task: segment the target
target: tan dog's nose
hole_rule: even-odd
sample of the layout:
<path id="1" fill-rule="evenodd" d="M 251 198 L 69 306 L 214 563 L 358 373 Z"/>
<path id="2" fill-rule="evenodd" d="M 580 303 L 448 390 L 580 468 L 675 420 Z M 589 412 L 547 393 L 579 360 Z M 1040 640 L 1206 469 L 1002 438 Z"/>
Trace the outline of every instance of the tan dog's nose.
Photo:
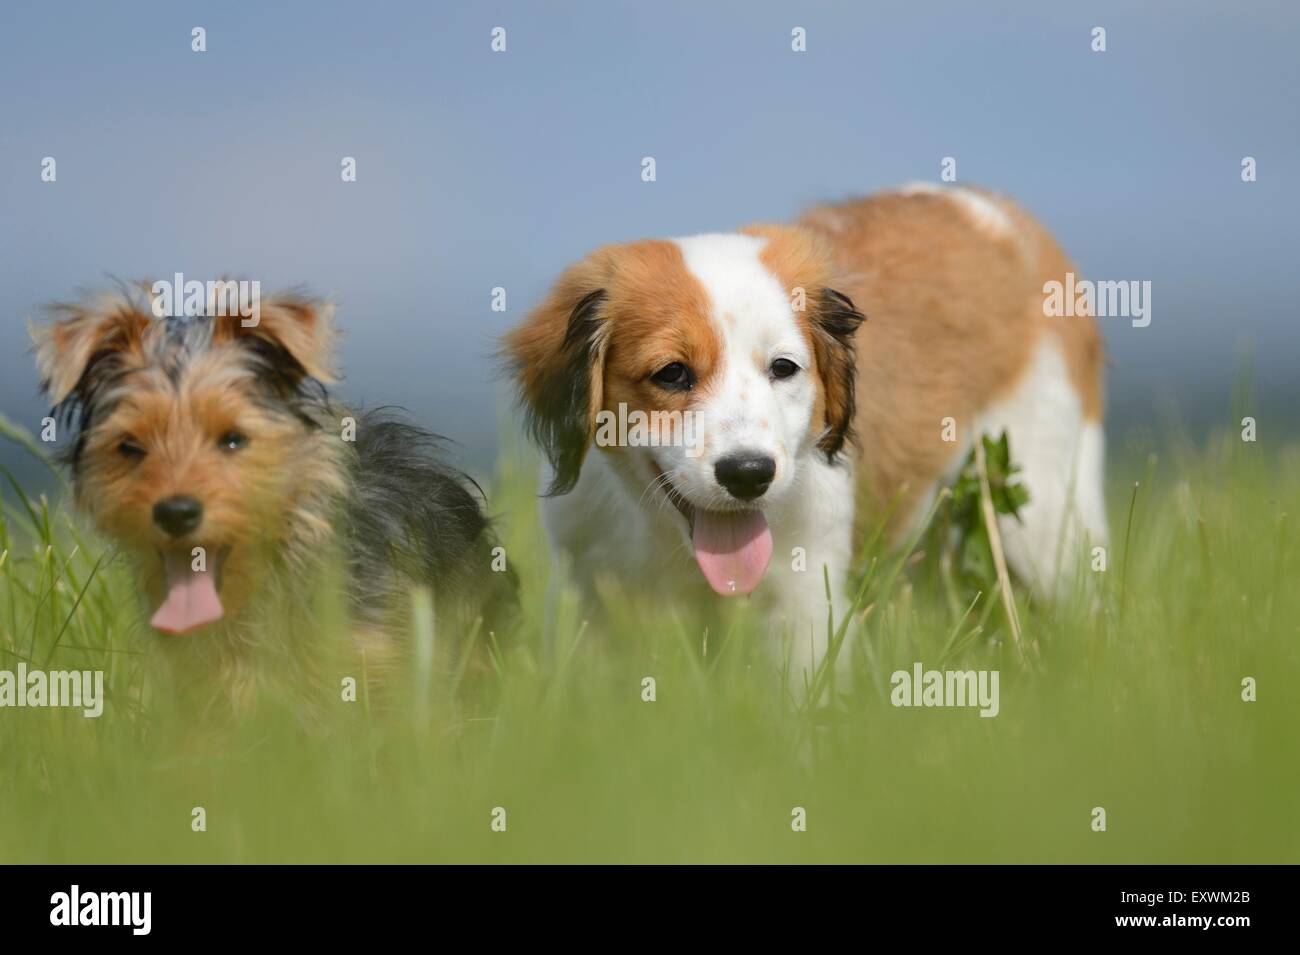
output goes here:
<path id="1" fill-rule="evenodd" d="M 154 506 L 152 516 L 155 523 L 170 536 L 180 538 L 197 528 L 202 518 L 203 509 L 200 501 L 190 496 L 179 495 L 159 500 Z"/>

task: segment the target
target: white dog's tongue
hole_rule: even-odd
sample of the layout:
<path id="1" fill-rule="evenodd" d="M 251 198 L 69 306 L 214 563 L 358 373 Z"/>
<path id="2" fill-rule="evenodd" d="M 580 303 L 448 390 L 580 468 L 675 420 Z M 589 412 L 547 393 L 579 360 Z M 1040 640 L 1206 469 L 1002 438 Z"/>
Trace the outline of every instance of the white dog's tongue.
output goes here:
<path id="1" fill-rule="evenodd" d="M 773 541 L 766 519 L 761 511 L 715 512 L 696 509 L 693 515 L 693 541 L 696 560 L 705 577 L 716 592 L 723 595 L 747 594 L 756 588 L 763 576 L 773 551 Z"/>
<path id="2" fill-rule="evenodd" d="M 216 590 L 214 574 L 211 570 L 195 571 L 187 552 L 164 554 L 164 564 L 167 592 L 163 602 L 151 619 L 151 625 L 161 631 L 178 634 L 183 633 L 219 619 L 223 616 L 224 610 Z"/>

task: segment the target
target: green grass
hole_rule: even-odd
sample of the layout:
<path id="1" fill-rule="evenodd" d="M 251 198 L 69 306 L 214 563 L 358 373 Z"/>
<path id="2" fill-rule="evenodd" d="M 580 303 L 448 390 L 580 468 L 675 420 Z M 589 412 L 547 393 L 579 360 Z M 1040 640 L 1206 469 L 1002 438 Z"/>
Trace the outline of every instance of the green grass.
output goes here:
<path id="1" fill-rule="evenodd" d="M 614 607 L 612 634 L 584 626 L 572 596 L 545 602 L 550 567 L 537 517 L 533 460 L 508 449 L 492 486 L 508 552 L 524 582 L 522 629 L 453 690 L 447 675 L 410 679 L 383 716 L 361 703 L 332 703 L 318 722 L 304 727 L 289 701 L 231 729 L 198 733 L 163 705 L 123 567 L 60 509 L 30 498 L 0 475 L 0 667 L 104 668 L 108 702 L 99 720 L 64 710 L 0 709 L 0 862 L 556 861 L 755 862 L 1300 862 L 1297 677 L 1300 673 L 1300 451 L 1238 442 L 1234 436 L 1111 468 L 1112 547 L 1100 597 L 1040 607 L 1017 595 L 1032 664 L 1019 667 L 1006 640 L 1001 607 L 986 594 L 969 614 L 918 561 L 894 574 L 890 555 L 879 555 L 851 630 L 861 641 L 850 684 L 838 679 L 829 705 L 805 713 L 780 692 L 763 649 L 764 627 L 742 613 L 707 637 L 670 608 Z M 918 660 L 929 666 L 1001 669 L 1001 713 L 987 720 L 968 709 L 901 709 L 889 705 L 889 674 Z M 1092 832 L 1090 812 L 1099 805 L 1107 811 L 1107 832 Z M 1242 678 L 1258 681 L 1258 702 L 1241 701 Z M 507 809 L 507 832 L 490 831 L 492 809 Z M 641 680 L 657 679 L 657 701 L 641 702 Z M 807 832 L 791 831 L 791 810 L 807 810 Z M 191 831 L 191 809 L 206 809 L 207 831 Z"/>

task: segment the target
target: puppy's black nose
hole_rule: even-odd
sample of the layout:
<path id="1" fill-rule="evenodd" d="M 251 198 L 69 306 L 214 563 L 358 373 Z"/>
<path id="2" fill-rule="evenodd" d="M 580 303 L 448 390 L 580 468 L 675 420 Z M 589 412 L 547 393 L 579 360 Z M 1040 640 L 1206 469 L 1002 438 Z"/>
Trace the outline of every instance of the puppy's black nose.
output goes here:
<path id="1" fill-rule="evenodd" d="M 733 497 L 747 501 L 760 497 L 768 488 L 775 474 L 776 464 L 773 458 L 766 455 L 743 453 L 720 459 L 715 466 L 715 475 L 717 480 Z"/>
<path id="2" fill-rule="evenodd" d="M 158 501 L 154 506 L 152 513 L 154 522 L 171 537 L 182 537 L 197 528 L 202 518 L 202 504 L 195 498 L 188 496 L 174 496 Z"/>

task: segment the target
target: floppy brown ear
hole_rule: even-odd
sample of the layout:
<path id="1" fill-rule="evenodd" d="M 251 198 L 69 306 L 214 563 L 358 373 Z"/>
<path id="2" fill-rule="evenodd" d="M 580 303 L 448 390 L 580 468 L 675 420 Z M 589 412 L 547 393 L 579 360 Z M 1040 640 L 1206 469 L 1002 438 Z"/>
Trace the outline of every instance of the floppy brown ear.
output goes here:
<path id="1" fill-rule="evenodd" d="M 255 314 L 249 317 L 228 316 L 215 320 L 214 339 L 233 338 L 263 342 L 283 351 L 309 376 L 327 384 L 335 382 L 335 349 L 337 334 L 333 321 L 334 307 L 331 302 L 288 293 L 284 293 L 262 300 Z"/>
<path id="2" fill-rule="evenodd" d="M 601 408 L 606 337 L 600 309 L 606 297 L 598 267 L 589 259 L 565 270 L 542 303 L 504 339 L 504 351 L 512 369 L 522 404 L 525 408 L 528 430 L 547 456 L 554 474 L 547 495 L 564 494 L 573 488 L 594 433 L 596 413 Z"/>
<path id="3" fill-rule="evenodd" d="M 117 361 L 130 354 L 143 357 L 143 337 L 151 318 L 124 297 L 105 296 L 87 304 L 56 304 L 49 309 L 50 320 L 42 324 L 29 322 L 29 334 L 35 346 L 36 362 L 43 390 L 55 405 L 60 404 L 72 394 L 91 367 L 106 359 Z"/>
<path id="4" fill-rule="evenodd" d="M 854 334 L 865 317 L 847 296 L 831 288 L 823 288 L 810 298 L 814 351 L 823 386 L 825 431 L 817 445 L 832 460 L 838 455 L 845 443 L 852 440 L 855 411 L 856 359 Z"/>

